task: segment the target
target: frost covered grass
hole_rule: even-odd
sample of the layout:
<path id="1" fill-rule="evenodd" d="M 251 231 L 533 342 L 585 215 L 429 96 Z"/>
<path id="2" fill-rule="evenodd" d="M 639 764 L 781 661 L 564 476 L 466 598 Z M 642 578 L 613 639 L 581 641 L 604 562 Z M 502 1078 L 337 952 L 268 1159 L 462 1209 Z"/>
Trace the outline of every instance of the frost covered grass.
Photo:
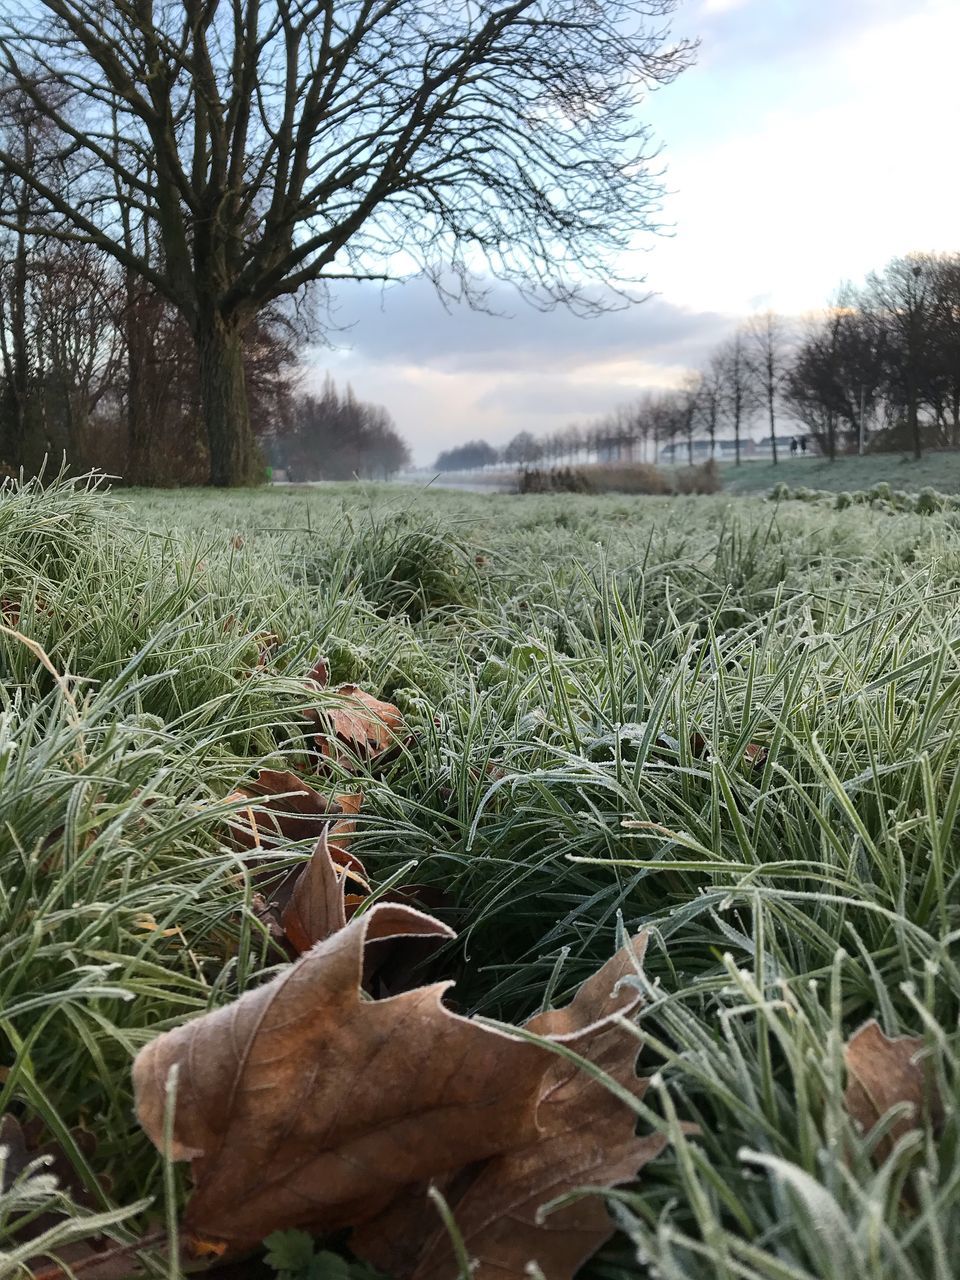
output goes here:
<path id="1" fill-rule="evenodd" d="M 960 890 L 960 520 L 951 513 L 890 518 L 862 507 L 839 511 L 748 499 L 471 495 L 349 486 L 242 494 L 150 493 L 109 496 L 64 483 L 0 495 L 0 1113 L 11 1111 L 61 1145 L 74 1172 L 69 1196 L 28 1171 L 0 1199 L 0 1276 L 17 1274 L 22 1219 L 56 1206 L 48 1249 L 103 1230 L 119 1240 L 163 1223 L 186 1187 L 178 1166 L 171 1176 L 133 1120 L 129 1063 L 157 1031 L 232 999 L 271 969 L 266 940 L 250 908 L 250 880 L 225 834 L 226 795 L 259 765 L 306 770 L 303 674 L 325 653 L 334 682 L 353 681 L 400 706 L 417 739 L 386 768 L 340 780 L 366 795 L 355 850 L 381 879 L 416 860 L 416 878 L 442 887 L 458 938 L 448 956 L 458 1008 L 512 1021 L 564 996 L 614 950 L 618 927 L 651 929 L 640 1064 L 659 1076 L 643 1123 L 669 1129 L 673 1147 L 609 1202 L 623 1232 L 587 1269 L 597 1277 L 950 1280 L 960 1224 L 960 1146 L 957 1128 Z M 942 1132 L 908 1135 L 881 1164 L 844 1109 L 842 1041 L 870 1016 L 890 1034 L 923 1035 L 947 1113 Z M 258 635 L 279 637 L 270 666 L 258 667 Z"/>

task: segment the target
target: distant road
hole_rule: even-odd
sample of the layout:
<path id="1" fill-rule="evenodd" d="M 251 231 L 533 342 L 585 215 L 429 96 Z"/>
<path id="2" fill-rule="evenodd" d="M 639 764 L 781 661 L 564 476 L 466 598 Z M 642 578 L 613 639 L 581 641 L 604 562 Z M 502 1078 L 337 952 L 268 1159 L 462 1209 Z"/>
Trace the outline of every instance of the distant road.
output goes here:
<path id="1" fill-rule="evenodd" d="M 401 473 L 395 477 L 394 482 L 422 487 L 441 488 L 480 493 L 512 492 L 516 487 L 516 474 L 511 472 L 497 472 L 477 473 L 455 472 L 444 473 L 428 472 L 417 472 L 413 473 Z"/>

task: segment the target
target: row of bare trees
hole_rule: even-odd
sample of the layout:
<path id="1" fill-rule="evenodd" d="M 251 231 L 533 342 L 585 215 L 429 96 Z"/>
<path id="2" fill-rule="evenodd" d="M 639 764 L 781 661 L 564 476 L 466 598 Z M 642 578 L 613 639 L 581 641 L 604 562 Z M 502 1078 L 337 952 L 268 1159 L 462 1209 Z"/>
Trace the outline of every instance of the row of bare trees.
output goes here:
<path id="1" fill-rule="evenodd" d="M 711 353 L 701 369 L 689 372 L 679 387 L 646 391 L 591 424 L 575 424 L 541 437 L 522 431 L 504 448 L 502 460 L 515 464 L 637 460 L 653 461 L 665 451 L 673 460 L 685 453 L 691 464 L 697 452 L 715 456 L 721 439 L 739 465 L 748 442 L 759 438 L 777 464 L 785 438 L 811 436 L 827 458 L 854 450 L 911 450 L 919 458 L 925 447 L 960 448 L 960 255 L 913 254 L 892 260 L 883 270 L 871 273 L 860 287 L 845 285 L 832 306 L 797 323 L 769 311 L 749 319 Z"/>
<path id="2" fill-rule="evenodd" d="M 960 448 L 960 254 L 913 254 L 893 260 L 881 271 L 870 274 L 862 286 L 842 289 L 836 305 L 803 330 L 793 355 L 784 394 L 793 413 L 813 433 L 828 456 L 867 444 L 871 447 L 910 450 L 919 459 L 924 448 Z"/>
<path id="3" fill-rule="evenodd" d="M 381 406 L 359 401 L 349 386 L 340 394 L 328 375 L 319 394 L 305 394 L 296 397 L 283 432 L 275 435 L 269 442 L 268 453 L 272 463 L 285 469 L 291 481 L 344 480 L 354 478 L 386 479 L 411 462 L 410 450 L 398 433 L 388 412 Z"/>
<path id="4" fill-rule="evenodd" d="M 910 450 L 918 459 L 926 446 L 960 448 L 960 254 L 915 254 L 892 259 L 882 270 L 870 273 L 861 286 L 844 285 L 832 306 L 794 325 L 771 313 L 752 319 L 713 353 L 700 377 L 698 425 L 712 443 L 720 426 L 733 433 L 738 463 L 743 432 L 761 427 L 771 448 L 773 463 L 778 462 L 778 424 L 786 423 L 788 432 L 804 431 L 815 439 L 822 453 L 831 459 L 844 452 L 871 450 Z"/>

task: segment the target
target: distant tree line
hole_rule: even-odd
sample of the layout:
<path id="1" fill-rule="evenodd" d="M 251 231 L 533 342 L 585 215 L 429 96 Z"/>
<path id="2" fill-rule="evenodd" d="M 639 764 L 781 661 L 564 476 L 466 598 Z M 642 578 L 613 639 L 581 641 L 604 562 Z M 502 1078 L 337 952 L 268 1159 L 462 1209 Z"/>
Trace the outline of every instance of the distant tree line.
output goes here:
<path id="1" fill-rule="evenodd" d="M 283 431 L 274 435 L 269 444 L 269 456 L 274 465 L 285 468 L 291 481 L 340 480 L 354 478 L 386 479 L 411 462 L 410 450 L 396 430 L 388 411 L 381 406 L 359 402 L 350 387 L 341 395 L 328 375 L 320 395 L 303 394 L 295 398 Z"/>
<path id="2" fill-rule="evenodd" d="M 444 472 L 479 469 L 497 462 L 502 458 L 500 452 L 485 441 L 477 440 L 468 442 L 440 453 L 434 463 L 434 469 Z"/>
<path id="3" fill-rule="evenodd" d="M 797 324 L 771 311 L 751 318 L 711 353 L 701 369 L 689 371 L 678 388 L 646 390 L 591 423 L 574 424 L 541 436 L 522 430 L 499 452 L 477 440 L 464 448 L 481 461 L 464 462 L 456 449 L 437 458 L 438 470 L 500 463 L 516 465 L 657 460 L 663 454 L 694 463 L 698 439 L 712 457 L 721 439 L 732 446 L 734 460 L 739 465 L 745 445 L 759 430 L 775 464 L 780 458 L 785 435 L 809 435 L 828 459 L 853 450 L 910 450 L 919 458 L 924 448 L 960 448 L 960 254 L 938 255 L 917 253 L 894 259 L 881 271 L 870 273 L 861 286 L 845 285 L 832 305 Z"/>

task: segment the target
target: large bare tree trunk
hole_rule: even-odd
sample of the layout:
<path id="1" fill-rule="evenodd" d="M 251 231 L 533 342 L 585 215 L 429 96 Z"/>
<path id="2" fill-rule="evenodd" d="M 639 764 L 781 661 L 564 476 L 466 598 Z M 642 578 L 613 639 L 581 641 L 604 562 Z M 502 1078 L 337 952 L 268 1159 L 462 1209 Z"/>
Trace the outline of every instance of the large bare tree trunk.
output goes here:
<path id="1" fill-rule="evenodd" d="M 150 420 L 146 384 L 148 376 L 146 344 L 151 340 L 146 330 L 146 311 L 142 304 L 143 285 L 133 272 L 129 270 L 125 273 L 125 304 L 124 319 L 126 346 L 127 384 L 127 458 L 125 479 L 132 485 L 145 485 L 154 481 L 151 449 L 154 425 Z"/>
<path id="2" fill-rule="evenodd" d="M 256 484 L 262 479 L 262 465 L 257 445 L 252 433 L 244 372 L 242 331 L 239 325 L 226 322 L 214 312 L 202 315 L 196 330 L 201 408 L 207 432 L 210 455 L 210 483 L 216 486 L 231 487 Z"/>

